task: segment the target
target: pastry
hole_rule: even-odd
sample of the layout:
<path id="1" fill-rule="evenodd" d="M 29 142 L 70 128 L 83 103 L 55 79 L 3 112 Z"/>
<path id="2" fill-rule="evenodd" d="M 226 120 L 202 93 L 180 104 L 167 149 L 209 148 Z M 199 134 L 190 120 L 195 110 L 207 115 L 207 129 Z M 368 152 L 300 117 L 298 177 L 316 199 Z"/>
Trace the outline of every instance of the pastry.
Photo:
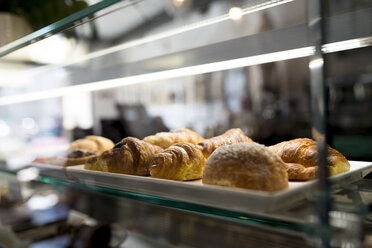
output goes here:
<path id="1" fill-rule="evenodd" d="M 208 159 L 204 171 L 202 181 L 205 184 L 242 188 L 266 191 L 276 191 L 288 188 L 288 175 L 285 169 L 283 161 L 274 153 L 268 148 L 262 145 L 255 143 L 249 143 L 246 142 L 227 145 L 217 148 Z"/>
<path id="2" fill-rule="evenodd" d="M 149 175 L 148 167 L 153 158 L 160 152 L 162 151 L 162 148 L 148 143 L 133 137 L 127 137 L 115 145 L 113 149 L 104 152 L 99 156 L 89 159 L 85 164 L 85 169 L 92 170 L 125 174 L 140 175 L 144 176 Z"/>
<path id="3" fill-rule="evenodd" d="M 143 140 L 151 144 L 159 146 L 165 149 L 176 143 L 189 143 L 196 144 L 203 140 L 204 139 L 195 132 L 191 130 L 186 128 L 182 128 L 182 129 L 176 131 L 166 132 L 160 132 L 150 136 L 145 137 Z"/>
<path id="4" fill-rule="evenodd" d="M 71 151 L 65 156 L 61 156 L 53 158 L 51 158 L 47 163 L 52 164 L 64 166 L 70 166 L 83 164 L 88 160 L 91 158 L 95 157 L 98 153 L 82 149 L 76 149 Z"/>
<path id="5" fill-rule="evenodd" d="M 114 145 L 114 143 L 109 139 L 99 136 L 90 135 L 85 137 L 81 139 L 76 140 L 70 144 L 70 148 L 69 149 L 70 151 L 78 149 L 84 149 L 89 151 L 96 152 L 98 155 L 102 153 L 107 150 L 111 149 Z"/>
<path id="6" fill-rule="evenodd" d="M 288 178 L 289 180 L 300 181 L 305 181 L 315 179 L 317 174 L 316 175 L 318 168 L 317 166 L 310 167 L 306 167 L 300 164 L 294 163 L 284 163 L 284 166 L 288 174 Z"/>
<path id="7" fill-rule="evenodd" d="M 100 136 L 96 136 L 90 135 L 92 136 L 87 136 L 81 139 L 76 140 L 70 143 L 68 151 L 64 152 L 64 153 L 54 157 L 49 158 L 37 159 L 33 162 L 39 162 L 56 165 L 63 166 L 68 166 L 84 164 L 88 160 L 100 154 L 106 150 L 110 149 L 115 145 L 112 141 L 106 138 Z"/>
<path id="8" fill-rule="evenodd" d="M 186 180 L 200 179 L 202 177 L 203 171 L 206 161 L 200 149 L 196 145 L 189 143 L 180 143 L 171 146 L 160 153 L 153 159 L 149 168 L 151 177 L 185 181 Z"/>
<path id="9" fill-rule="evenodd" d="M 275 145 L 268 147 L 273 151 L 286 163 L 294 163 L 299 164 L 307 168 L 313 167 L 317 166 L 318 162 L 317 155 L 317 148 L 316 143 L 314 140 L 306 138 L 300 138 L 292 140 L 279 143 Z M 331 147 L 327 146 L 327 163 L 330 176 L 342 173 L 350 170 L 350 165 L 347 159 L 339 152 Z M 298 180 L 294 177 L 301 177 L 301 175 L 293 175 L 288 178 L 291 180 Z M 305 170 L 299 170 L 298 173 L 303 173 Z M 316 178 L 314 177 L 309 179 Z"/>
<path id="10" fill-rule="evenodd" d="M 197 145 L 200 146 L 205 157 L 208 158 L 213 152 L 215 150 L 219 147 L 223 145 L 244 142 L 254 142 L 244 134 L 241 129 L 237 128 L 232 128 L 234 129 L 230 129 L 223 134 L 209 139 L 206 139 L 202 141 Z"/>

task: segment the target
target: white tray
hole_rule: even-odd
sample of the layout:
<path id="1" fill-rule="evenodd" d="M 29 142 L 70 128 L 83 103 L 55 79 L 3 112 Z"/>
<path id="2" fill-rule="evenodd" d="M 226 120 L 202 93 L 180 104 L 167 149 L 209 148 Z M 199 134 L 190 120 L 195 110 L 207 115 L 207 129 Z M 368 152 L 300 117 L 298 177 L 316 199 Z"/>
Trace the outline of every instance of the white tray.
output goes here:
<path id="1" fill-rule="evenodd" d="M 103 187 L 159 197 L 180 201 L 192 203 L 230 210 L 249 213 L 254 212 L 266 213 L 280 209 L 306 197 L 311 195 L 316 186 L 316 180 L 304 182 L 290 182 L 288 189 L 283 190 L 271 193 L 267 192 L 218 186 L 205 185 L 199 180 L 185 182 L 153 178 L 104 172 L 85 170 L 83 165 L 72 166 L 63 168 L 58 166 L 38 164 L 32 164 L 41 169 L 41 175 L 62 179 L 66 179 L 84 184 Z M 338 186 L 354 182 L 360 179 L 372 170 L 372 162 L 349 161 L 351 165 L 350 171 L 331 177 L 331 182 L 334 182 Z"/>

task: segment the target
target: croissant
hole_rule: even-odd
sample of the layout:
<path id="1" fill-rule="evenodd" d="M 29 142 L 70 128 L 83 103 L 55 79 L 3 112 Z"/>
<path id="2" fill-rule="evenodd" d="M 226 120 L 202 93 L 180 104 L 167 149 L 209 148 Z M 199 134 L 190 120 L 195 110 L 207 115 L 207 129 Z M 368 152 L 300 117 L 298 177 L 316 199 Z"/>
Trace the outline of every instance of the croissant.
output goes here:
<path id="1" fill-rule="evenodd" d="M 286 170 L 288 174 L 288 179 L 290 180 L 301 181 L 305 181 L 315 179 L 318 168 L 317 166 L 307 167 L 304 166 L 300 164 L 294 163 L 284 163 L 284 167 Z"/>
<path id="2" fill-rule="evenodd" d="M 184 181 L 186 180 L 201 179 L 206 161 L 200 149 L 196 145 L 189 143 L 184 143 L 182 144 L 176 144 L 166 149 L 155 157 L 151 163 L 149 170 L 152 177 Z"/>
<path id="3" fill-rule="evenodd" d="M 131 137 L 127 137 L 115 145 L 113 149 L 106 151 L 99 156 L 89 159 L 85 164 L 85 169 L 92 170 L 125 174 L 140 175 L 145 176 L 150 174 L 148 168 L 149 164 L 155 156 L 157 154 L 163 150 L 162 148 L 150 144 L 136 138 Z"/>
<path id="4" fill-rule="evenodd" d="M 241 129 L 237 128 L 233 128 L 235 129 L 230 129 L 223 134 L 209 139 L 206 139 L 202 141 L 197 145 L 200 146 L 205 157 L 208 158 L 212 153 L 215 150 L 220 146 L 229 144 L 245 142 L 253 142 L 253 140 L 252 140 L 243 133 Z"/>
<path id="5" fill-rule="evenodd" d="M 189 143 L 196 144 L 203 140 L 204 139 L 195 132 L 189 129 L 183 128 L 181 129 L 176 131 L 166 132 L 160 132 L 150 136 L 145 137 L 143 140 L 151 144 L 159 146 L 165 149 L 176 143 Z"/>
<path id="6" fill-rule="evenodd" d="M 81 149 L 86 150 L 100 154 L 105 151 L 111 149 L 114 145 L 114 143 L 110 140 L 104 137 L 91 135 L 85 137 L 81 139 L 76 140 L 70 144 L 70 148 L 69 149 L 70 151 L 74 150 L 78 150 Z"/>
<path id="7" fill-rule="evenodd" d="M 58 156 L 47 158 L 37 158 L 32 162 L 51 164 L 53 165 L 66 166 L 80 165 L 85 163 L 88 160 L 96 156 L 96 152 L 89 151 L 85 149 L 75 149 L 66 154 L 62 156 Z"/>
<path id="8" fill-rule="evenodd" d="M 317 166 L 318 162 L 317 155 L 317 148 L 315 140 L 304 138 L 296 139 L 279 143 L 270 147 L 270 149 L 280 156 L 285 163 L 294 163 L 299 164 L 307 168 L 313 167 Z M 327 163 L 330 176 L 334 175 L 349 171 L 350 165 L 347 159 L 339 152 L 331 147 L 327 146 Z M 291 180 L 299 180 L 295 177 L 304 177 L 304 175 L 298 175 L 305 172 L 304 168 L 294 173 L 288 178 Z M 314 174 L 315 176 L 316 171 L 314 168 Z M 300 168 L 297 165 L 296 168 Z"/>
<path id="9" fill-rule="evenodd" d="M 48 158 L 38 158 L 33 161 L 38 162 L 50 164 L 62 166 L 68 166 L 84 164 L 88 160 L 100 154 L 106 150 L 110 149 L 115 145 L 112 141 L 104 137 L 91 135 L 92 136 L 87 136 L 81 139 L 76 140 L 70 143 L 68 151 L 63 154 L 54 157 Z"/>

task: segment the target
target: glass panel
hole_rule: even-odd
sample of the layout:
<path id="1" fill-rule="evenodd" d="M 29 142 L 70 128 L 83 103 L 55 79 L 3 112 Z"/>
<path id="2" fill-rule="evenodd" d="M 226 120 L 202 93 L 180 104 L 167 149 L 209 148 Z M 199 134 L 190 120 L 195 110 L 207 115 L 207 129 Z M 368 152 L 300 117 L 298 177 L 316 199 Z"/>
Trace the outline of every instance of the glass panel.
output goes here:
<path id="1" fill-rule="evenodd" d="M 119 244 L 124 242 L 124 246 L 136 243 L 146 244 L 152 247 L 179 247 L 180 244 L 194 247 L 199 245 L 204 247 L 208 245 L 229 247 L 234 246 L 237 242 L 253 244 L 258 247 L 266 245 L 274 246 L 288 239 L 292 241 L 285 247 L 297 247 L 305 242 L 310 241 L 303 234 L 297 233 L 304 227 L 283 222 L 273 222 L 250 215 L 240 215 L 236 213 L 179 202 L 172 202 L 168 200 L 124 192 L 116 192 L 98 188 L 90 189 L 81 185 L 69 184 L 51 179 L 55 187 L 44 183 L 32 183 L 32 190 L 24 183 L 18 183 L 16 177 L 0 173 L 0 187 L 1 193 L 0 204 L 2 211 L 0 217 L 1 222 L 8 227 L 7 233 L 11 240 L 20 244 L 27 244 L 33 247 L 41 245 L 51 247 L 64 247 L 78 243 L 82 240 L 77 238 L 82 232 L 86 233 L 93 227 L 100 229 L 105 228 L 111 228 L 111 244 Z M 39 232 L 29 232 L 36 230 L 43 230 Z M 137 239 L 142 235 L 146 235 L 141 239 Z M 280 226 L 284 229 L 276 229 Z M 46 177 L 41 180 L 47 181 Z"/>
<path id="2" fill-rule="evenodd" d="M 195 203 L 196 191 L 191 185 L 188 191 L 169 182 L 171 186 L 161 183 L 134 188 L 139 181 L 132 178 L 111 187 L 119 178 L 112 176 L 109 181 L 101 182 L 93 177 L 70 176 L 69 169 L 48 165 L 44 169 L 35 171 L 33 162 L 65 155 L 70 142 L 90 134 L 103 135 L 116 143 L 126 136 L 142 138 L 160 131 L 188 127 L 207 138 L 218 135 L 230 128 L 239 128 L 256 142 L 269 146 L 282 141 L 302 137 L 311 137 L 311 125 L 309 57 L 314 54 L 314 46 L 309 41 L 307 13 L 307 1 L 177 1 L 143 1 L 103 1 L 51 25 L 2 48 L 4 53 L 26 46 L 1 58 L 0 99 L 0 154 L 3 170 L 20 176 L 45 182 L 159 205 L 250 224 L 272 226 L 287 230 L 305 231 L 317 236 L 317 192 L 315 187 L 292 191 L 298 194 L 280 197 L 273 203 L 274 209 L 263 203 L 260 209 L 254 211 L 249 207 L 257 202 L 253 200 L 241 208 L 242 198 L 234 198 L 228 193 L 219 199 L 234 199 L 231 210 L 223 201 L 213 202 L 216 198 L 200 197 L 200 203 Z M 329 31 L 322 48 L 330 62 L 329 75 L 331 121 L 333 145 L 349 158 L 370 160 L 370 156 L 363 157 L 349 149 L 356 142 L 361 142 L 361 138 L 345 141 L 345 136 L 354 132 L 367 139 L 368 90 L 370 47 L 372 41 L 370 29 L 371 9 L 363 3 L 354 8 L 344 7 L 327 14 L 326 26 Z M 350 215 L 343 215 L 345 209 L 352 213 L 360 213 L 371 198 L 358 196 L 359 188 L 368 192 L 366 179 L 353 183 L 367 175 L 363 169 L 333 184 L 332 197 L 335 203 L 330 216 L 330 225 L 361 224 Z M 362 105 L 361 112 L 355 111 L 355 105 L 348 103 L 350 99 Z M 177 190 L 183 192 L 174 198 L 165 196 Z M 165 193 L 160 190 L 154 193 L 160 184 L 167 188 Z M 295 182 L 291 185 L 315 185 L 311 183 Z M 351 112 L 344 115 L 339 113 L 350 107 Z M 344 81 L 348 82 L 346 91 L 341 90 Z M 342 55 L 349 58 L 343 67 Z M 33 39 L 43 39 L 33 44 L 28 45 Z M 149 176 L 143 182 L 153 182 Z M 360 112 L 363 118 L 353 115 Z M 352 66 L 354 62 L 364 66 Z M 346 230 L 340 227 L 340 235 Z M 337 218 L 343 221 L 332 223 Z"/>
<path id="3" fill-rule="evenodd" d="M 119 0 L 106 0 L 93 4 L 91 0 L 87 2 L 83 0 L 75 1 L 77 0 L 67 1 L 60 0 L 56 1 L 40 1 L 31 3 L 27 1 L 15 1 L 3 2 L 0 7 L 0 18 L 2 18 L 3 24 L 3 31 L 5 34 L 0 41 L 0 56 L 3 56 L 8 53 L 37 41 L 38 40 L 43 39 L 71 26 L 76 22 L 98 11 L 118 2 Z M 32 33 L 32 30 L 38 30 Z"/>
<path id="4" fill-rule="evenodd" d="M 21 82 L 24 86 L 18 91 L 7 92 L 6 96 L 35 92 L 37 87 L 38 94 L 23 96 L 21 100 L 60 96 L 65 90 L 39 93 L 41 84 L 44 90 L 120 78 L 217 62 L 281 51 L 306 47 L 306 28 L 298 27 L 281 32 L 266 33 L 259 37 L 250 37 L 249 35 L 293 25 L 292 20 L 277 21 L 278 15 L 283 16 L 287 8 L 299 9 L 300 13 L 295 23 L 304 23 L 305 9 L 302 1 L 296 1 L 281 5 L 284 1 L 274 1 L 240 2 L 243 18 L 232 21 L 227 14 L 232 5 L 229 1 L 218 1 L 203 7 L 196 4 L 176 7 L 167 1 L 160 1 L 151 12 L 144 2 L 122 8 L 115 5 L 111 6 L 113 12 L 106 16 L 108 9 L 96 13 L 99 18 L 75 27 L 73 31 L 77 35 L 72 37 L 69 30 L 29 46 L 5 57 L 2 63 L 6 66 L 11 63 L 3 80 L 5 85 L 13 85 Z M 129 83 L 142 82 L 151 79 L 186 75 L 192 73 L 200 73 L 216 70 L 211 64 L 209 67 L 195 68 L 190 72 L 175 71 L 169 73 L 129 79 Z M 311 51 L 307 49 L 287 54 L 262 57 L 261 62 L 270 61 L 271 56 L 277 60 L 285 56 L 290 57 L 307 56 Z M 126 84 L 125 80 L 119 82 L 104 82 L 96 87 L 91 85 L 82 89 L 96 90 L 103 87 L 113 87 L 109 85 Z M 239 67 L 251 64 L 251 60 L 221 64 L 219 68 Z M 271 39 L 283 39 L 297 35 L 298 39 L 291 39 L 287 38 L 282 47 L 278 43 L 272 44 Z M 13 63 L 19 59 L 29 63 Z M 7 98 L 2 98 L 2 104 L 6 104 Z M 121 23 L 113 28 L 111 23 Z M 219 30 L 223 32 L 223 36 L 214 31 Z M 248 36 L 240 41 L 235 39 Z M 81 91 L 80 87 L 72 91 Z M 13 102 L 18 99 L 7 99 Z M 160 20 L 157 16 L 161 16 L 164 20 Z M 13 67 L 18 73 L 12 72 Z M 268 9 L 258 11 L 263 8 Z"/>
<path id="5" fill-rule="evenodd" d="M 96 12 L 93 19 L 77 23 L 74 27 L 10 54 L 0 60 L 3 76 L 0 83 L 6 89 L 1 93 L 0 105 L 66 95 L 73 92 L 93 91 L 125 85 L 141 83 L 151 80 L 203 73 L 293 58 L 310 56 L 314 51 L 307 41 L 306 1 L 272 1 L 240 2 L 236 4 L 242 11 L 241 19 L 232 20 L 228 13 L 233 5 L 228 1 L 211 2 L 207 6 L 187 3 L 177 7 L 168 1 L 159 1 L 158 5 L 144 2 L 122 2 Z M 369 46 L 372 42 L 368 26 L 362 24 L 371 18 L 371 10 L 367 8 L 353 12 L 336 15 L 327 21 L 330 28 L 329 43 L 324 46 L 325 52 L 331 52 L 358 47 Z M 358 29 L 338 24 L 356 22 Z M 73 85 L 79 85 L 82 87 L 65 88 Z M 285 13 L 295 12 L 296 16 Z M 81 86 L 88 83 L 95 83 L 90 85 Z M 148 5 L 157 7 L 146 8 Z M 120 23 L 114 26 L 110 23 Z M 354 40 L 355 36 L 361 39 Z"/>
<path id="6" fill-rule="evenodd" d="M 307 64 L 307 57 L 204 74 L 181 77 L 98 91 L 93 93 L 86 92 L 48 100 L 34 101 L 32 105 L 23 103 L 4 106 L 0 109 L 10 116 L 6 121 L 11 129 L 18 126 L 19 135 L 23 138 L 23 146 L 32 147 L 28 151 L 28 164 L 36 158 L 43 158 L 58 150 L 67 149 L 68 142 L 91 133 L 99 134 L 116 142 L 127 136 L 142 138 L 160 131 L 188 127 L 205 137 L 217 136 L 232 127 L 241 128 L 243 132 L 257 142 L 266 145 L 272 145 L 284 140 L 288 140 L 298 137 L 311 137 L 311 121 L 309 88 Z M 97 180 L 75 180 L 75 176 L 70 177 L 65 170 L 56 168 L 60 172 L 50 172 L 40 171 L 41 181 L 49 183 L 70 186 L 165 206 L 257 225 L 274 226 L 281 229 L 312 231 L 312 220 L 316 217 L 314 191 L 309 192 L 304 198 L 282 207 L 275 207 L 279 202 L 269 203 L 274 209 L 250 211 L 249 203 L 243 211 L 232 210 L 222 206 L 213 206 L 193 203 L 186 199 L 182 201 L 149 193 L 145 194 L 138 191 L 96 186 Z M 32 123 L 39 127 L 46 118 L 55 125 L 54 133 L 48 133 L 47 127 L 41 128 L 25 137 L 22 133 L 34 129 L 28 127 Z M 11 164 L 17 156 L 7 158 L 7 165 L 15 169 L 17 164 Z M 3 138 L 4 144 L 15 135 L 10 135 L 8 139 Z M 19 117 L 8 113 L 19 112 Z M 49 113 L 48 108 L 55 109 Z M 18 154 L 24 151 L 20 148 Z"/>

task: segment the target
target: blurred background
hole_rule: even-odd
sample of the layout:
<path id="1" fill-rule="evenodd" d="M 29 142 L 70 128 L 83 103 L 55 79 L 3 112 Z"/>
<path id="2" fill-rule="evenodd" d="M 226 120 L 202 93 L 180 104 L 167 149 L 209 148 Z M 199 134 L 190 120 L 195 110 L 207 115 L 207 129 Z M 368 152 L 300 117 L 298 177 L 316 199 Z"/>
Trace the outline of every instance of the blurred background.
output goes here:
<path id="1" fill-rule="evenodd" d="M 13 242 L 14 247 L 172 247 L 212 247 L 251 244 L 255 247 L 282 245 L 285 247 L 309 247 L 320 243 L 317 234 L 299 229 L 296 221 L 315 226 L 317 199 L 311 197 L 271 216 L 243 216 L 203 207 L 189 206 L 185 203 L 117 190 L 97 188 L 87 190 L 86 185 L 50 177 L 42 177 L 36 168 L 23 168 L 37 157 L 50 157 L 67 148 L 70 142 L 91 134 L 100 135 L 117 142 L 128 136 L 143 137 L 159 132 L 188 127 L 206 138 L 218 135 L 233 127 L 241 128 L 254 141 L 267 145 L 299 137 L 313 137 L 309 58 L 314 53 L 308 7 L 311 0 L 41 0 L 0 0 L 0 247 L 5 242 Z M 325 78 L 327 102 L 329 144 L 341 152 L 350 160 L 372 161 L 372 38 L 372 0 L 326 0 L 325 4 Z M 370 223 L 371 215 L 363 220 L 360 216 L 370 210 L 371 187 L 367 178 L 332 195 L 336 202 L 335 209 L 343 211 L 336 221 L 338 238 L 347 240 L 345 247 L 358 247 L 360 236 L 372 237 L 370 225 L 362 231 L 362 223 Z M 274 219 L 288 218 L 292 226 Z"/>
<path id="2" fill-rule="evenodd" d="M 232 127 L 239 127 L 255 141 L 268 145 L 298 137 L 311 137 L 311 119 L 308 57 L 287 58 L 248 65 L 195 73 L 177 74 L 176 68 L 184 68 L 226 60 L 240 52 L 250 55 L 260 54 L 262 47 L 284 48 L 286 44 L 275 42 L 285 36 L 285 32 L 275 34 L 276 30 L 292 30 L 307 23 L 306 1 L 295 1 L 248 14 L 251 7 L 266 1 L 158 0 L 138 1 L 122 1 L 72 24 L 60 33 L 11 53 L 0 59 L 0 96 L 4 97 L 0 107 L 0 153 L 3 158 L 25 146 L 40 147 L 51 144 L 60 145 L 92 133 L 110 138 L 116 142 L 127 136 L 143 137 L 161 131 L 188 127 L 207 137 L 218 135 Z M 327 83 L 329 99 L 329 143 L 350 159 L 371 160 L 372 130 L 372 116 L 370 112 L 372 104 L 372 74 L 371 47 L 328 53 Z M 37 1 L 18 1 L 0 1 L 2 45 L 47 25 L 99 1 Z M 349 32 L 354 32 L 355 26 L 371 5 L 371 1 L 333 1 L 327 1 L 327 16 L 341 18 Z M 308 34 L 294 30 L 286 40 L 293 42 Z M 134 76 L 166 71 L 166 75 L 157 75 L 139 79 Z M 90 89 L 70 90 L 65 86 L 83 86 L 90 83 Z M 273 35 L 257 40 L 243 38 L 268 33 Z M 329 25 L 330 40 L 341 31 Z M 361 29 L 370 30 L 371 23 L 366 22 Z M 356 15 L 341 17 L 352 10 Z M 258 45 L 263 39 L 266 44 Z"/>

